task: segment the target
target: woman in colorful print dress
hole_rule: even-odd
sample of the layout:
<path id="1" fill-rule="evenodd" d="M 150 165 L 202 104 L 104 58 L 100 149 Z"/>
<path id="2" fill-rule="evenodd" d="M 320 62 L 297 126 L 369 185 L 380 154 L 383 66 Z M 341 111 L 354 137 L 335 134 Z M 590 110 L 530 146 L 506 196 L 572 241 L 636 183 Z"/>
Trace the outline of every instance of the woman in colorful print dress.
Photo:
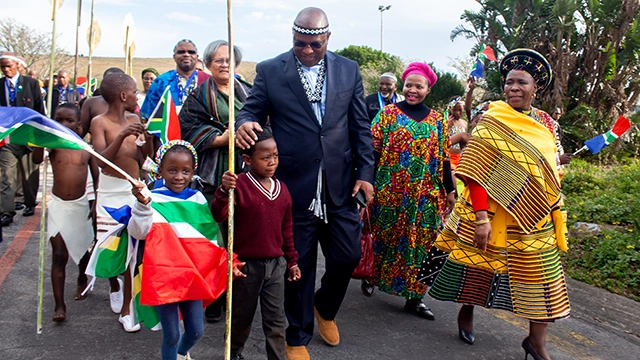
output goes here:
<path id="1" fill-rule="evenodd" d="M 374 185 L 376 192 L 371 207 L 371 223 L 375 257 L 373 278 L 370 282 L 384 292 L 406 298 L 405 310 L 430 320 L 434 319 L 433 313 L 422 301 L 428 288 L 417 280 L 417 274 L 425 256 L 436 236 L 447 203 L 452 210 L 454 202 L 453 184 L 448 159 L 449 141 L 447 124 L 442 115 L 424 105 L 423 101 L 438 78 L 427 64 L 415 62 L 408 66 L 403 75 L 405 101 L 385 106 L 373 121 L 372 128 L 374 147 L 377 159 L 377 171 Z"/>
<path id="2" fill-rule="evenodd" d="M 428 255 L 420 276 L 427 285 L 433 284 L 428 294 L 437 299 L 462 303 L 458 318 L 459 338 L 469 344 L 474 344 L 473 323 L 474 305 L 510 311 L 530 322 L 529 336 L 521 343 L 527 357 L 531 354 L 534 359 L 550 359 L 546 347 L 546 327 L 548 323 L 569 316 L 570 308 L 559 252 L 567 250 L 566 227 L 561 193 L 557 152 L 552 118 L 546 113 L 531 106 L 536 92 L 550 85 L 551 69 L 544 56 L 530 49 L 518 49 L 507 54 L 501 61 L 500 68 L 507 102 L 499 101 L 491 103 L 488 110 L 473 131 L 471 139 L 463 154 L 455 176 L 464 179 L 466 186 L 444 228 Z"/>

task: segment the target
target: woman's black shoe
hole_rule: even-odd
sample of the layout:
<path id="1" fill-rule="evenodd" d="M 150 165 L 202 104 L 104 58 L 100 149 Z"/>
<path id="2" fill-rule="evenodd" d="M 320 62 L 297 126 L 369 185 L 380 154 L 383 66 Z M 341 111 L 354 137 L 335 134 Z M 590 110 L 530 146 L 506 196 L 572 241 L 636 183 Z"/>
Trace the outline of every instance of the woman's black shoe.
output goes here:
<path id="1" fill-rule="evenodd" d="M 475 339 L 473 331 L 469 332 L 468 332 L 462 328 L 460 324 L 458 322 L 459 337 L 462 341 L 470 345 L 474 345 Z"/>
<path id="2" fill-rule="evenodd" d="M 361 285 L 361 289 L 364 295 L 368 297 L 372 297 L 375 289 L 374 285 L 373 285 L 366 280 L 362 280 Z"/>
<path id="3" fill-rule="evenodd" d="M 419 300 L 411 300 L 407 300 L 403 309 L 408 312 L 414 313 L 420 317 L 430 320 L 435 320 L 435 317 L 432 311 L 423 303 Z"/>
<path id="4" fill-rule="evenodd" d="M 533 348 L 530 342 L 528 337 L 523 340 L 522 345 L 523 350 L 524 348 L 525 354 L 525 360 L 527 360 L 529 355 L 531 355 L 532 356 L 534 360 L 546 360 L 541 356 L 537 354 L 537 353 Z"/>

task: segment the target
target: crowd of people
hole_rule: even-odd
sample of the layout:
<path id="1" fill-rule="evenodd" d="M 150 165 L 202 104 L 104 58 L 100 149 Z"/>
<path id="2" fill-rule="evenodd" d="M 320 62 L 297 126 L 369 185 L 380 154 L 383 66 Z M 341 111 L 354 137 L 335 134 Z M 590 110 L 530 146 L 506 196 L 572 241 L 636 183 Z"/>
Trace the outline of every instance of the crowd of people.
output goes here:
<path id="1" fill-rule="evenodd" d="M 141 71 L 143 90 L 138 91 L 134 80 L 115 67 L 107 70 L 98 91 L 92 97 L 80 100 L 69 84 L 69 73 L 61 70 L 52 86 L 52 118 L 84 138 L 87 133 L 94 149 L 139 182 L 132 184 L 121 174 L 83 151 L 54 149 L 49 151 L 54 177 L 48 226 L 53 252 L 51 276 L 55 301 L 53 321 L 65 321 L 64 284 L 66 263 L 69 257 L 80 267 L 75 300 L 82 300 L 87 283 L 85 273 L 93 240 L 109 234 L 123 222 L 112 211 L 127 205 L 130 209 L 129 232 L 141 244 L 122 277 L 110 277 L 110 305 L 127 333 L 141 330 L 134 306 L 132 281 L 137 261 L 157 269 L 166 283 L 178 284 L 169 292 L 143 275 L 140 303 L 155 306 L 163 332 L 161 359 L 190 359 L 189 351 L 203 335 L 205 321 L 221 320 L 225 285 L 213 278 L 232 270 L 234 279 L 231 343 L 232 359 L 241 359 L 258 303 L 261 307 L 267 359 L 309 360 L 308 348 L 317 322 L 320 337 L 331 347 L 342 342 L 336 321 L 353 272 L 361 260 L 361 240 L 365 213 L 374 248 L 373 276 L 361 282 L 364 295 L 373 296 L 375 290 L 405 298 L 404 311 L 431 321 L 436 316 L 423 300 L 428 293 L 433 299 L 462 303 L 458 317 L 458 335 L 463 342 L 474 345 L 473 312 L 475 306 L 505 310 L 530 321 L 530 335 L 521 342 L 525 353 L 536 359 L 550 359 L 546 347 L 546 324 L 569 316 L 570 308 L 559 253 L 567 250 L 565 217 L 560 182 L 563 166 L 572 159 L 562 150 L 558 108 L 550 115 L 532 106 L 536 94 L 549 86 L 553 73 L 545 57 L 530 49 L 510 51 L 500 62 L 505 101 L 483 102 L 473 108 L 475 80 L 471 77 L 467 94 L 455 94 L 443 114 L 423 104 L 439 78 L 427 63 L 411 62 L 402 73 L 402 90 L 394 73 L 380 74 L 378 92 L 365 97 L 358 64 L 327 50 L 331 32 L 326 14 L 319 8 L 304 8 L 294 20 L 292 49 L 258 64 L 253 85 L 230 72 L 230 50 L 239 66 L 243 53 L 222 39 L 208 44 L 200 60 L 196 45 L 188 39 L 178 41 L 172 52 L 177 68 L 161 74 L 152 67 Z M 0 148 L 2 226 L 8 226 L 21 206 L 25 216 L 33 215 L 42 149 L 6 144 Z M 6 51 L 0 57 L 3 78 L 0 88 L 0 106 L 27 106 L 45 115 L 42 84 L 23 74 L 25 61 Z M 195 258 L 227 243 L 228 192 L 236 192 L 234 269 L 212 259 L 187 271 L 169 261 L 162 267 L 163 256 Z M 162 144 L 144 128 L 168 87 L 179 115 L 182 139 Z M 236 159 L 228 159 L 230 107 L 236 115 Z M 318 243 L 325 258 L 325 271 L 316 290 Z M 152 158 L 156 171 L 141 172 L 142 164 Z M 166 243 L 171 239 L 180 245 L 166 254 Z M 24 201 L 18 201 L 16 188 L 21 183 Z M 205 242 L 179 242 L 197 235 Z M 164 224 L 182 222 L 189 230 L 173 224 L 169 232 Z M 229 172 L 229 161 L 234 161 L 236 172 Z"/>

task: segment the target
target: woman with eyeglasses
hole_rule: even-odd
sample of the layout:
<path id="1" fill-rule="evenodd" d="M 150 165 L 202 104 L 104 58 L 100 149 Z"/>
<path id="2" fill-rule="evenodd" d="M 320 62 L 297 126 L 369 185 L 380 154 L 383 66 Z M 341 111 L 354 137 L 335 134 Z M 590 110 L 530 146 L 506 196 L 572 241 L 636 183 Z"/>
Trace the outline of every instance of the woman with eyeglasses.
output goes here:
<path id="1" fill-rule="evenodd" d="M 138 106 L 141 107 L 144 102 L 147 93 L 149 89 L 154 81 L 159 75 L 158 71 L 154 68 L 147 68 L 142 71 L 141 75 L 143 87 L 144 88 L 137 93 L 137 98 Z"/>
<path id="2" fill-rule="evenodd" d="M 229 132 L 228 127 L 230 106 L 229 101 L 229 91 L 234 91 L 235 95 L 234 108 L 237 116 L 251 90 L 251 85 L 230 73 L 230 66 L 229 47 L 227 41 L 221 40 L 215 40 L 206 47 L 203 56 L 204 63 L 211 73 L 211 78 L 197 87 L 185 101 L 180 115 L 181 133 L 183 139 L 191 143 L 196 149 L 200 165 L 196 173 L 200 177 L 196 185 L 210 203 L 213 199 L 214 194 L 221 181 L 222 175 L 229 167 L 228 158 L 229 154 L 228 150 Z M 207 307 L 205 315 L 208 322 L 215 322 L 220 320 L 222 316 L 222 305 L 226 299 L 222 295 L 219 300 Z M 235 66 L 238 67 L 242 58 L 242 54 L 239 48 L 234 46 Z M 227 234 L 227 225 L 221 223 L 219 228 L 225 242 Z M 243 168 L 241 158 L 237 155 L 236 172 Z"/>
<path id="3" fill-rule="evenodd" d="M 232 89 L 235 93 L 235 109 L 238 114 L 250 91 L 251 84 L 237 78 L 229 72 L 229 47 L 227 42 L 223 40 L 217 40 L 208 45 L 203 55 L 205 65 L 212 74 L 210 79 L 196 88 L 186 101 L 180 114 L 181 131 L 183 139 L 193 144 L 198 153 L 201 165 L 198 172 L 203 187 L 202 191 L 210 200 L 219 185 L 222 175 L 228 168 L 228 147 L 229 131 L 227 127 L 229 119 L 229 94 Z M 239 48 L 234 47 L 236 67 L 240 64 L 242 57 Z"/>

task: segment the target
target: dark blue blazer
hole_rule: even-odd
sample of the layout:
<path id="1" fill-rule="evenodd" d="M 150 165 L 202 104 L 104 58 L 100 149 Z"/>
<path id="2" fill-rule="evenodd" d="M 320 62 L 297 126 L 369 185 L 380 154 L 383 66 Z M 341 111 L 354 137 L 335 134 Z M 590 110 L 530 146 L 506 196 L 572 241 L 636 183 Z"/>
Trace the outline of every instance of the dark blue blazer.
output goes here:
<path id="1" fill-rule="evenodd" d="M 256 67 L 257 74 L 252 90 L 237 118 L 236 128 L 247 122 L 253 121 L 264 125 L 269 120 L 279 151 L 279 167 L 275 175 L 288 186 L 293 199 L 293 211 L 302 211 L 307 209 L 315 195 L 320 162 L 324 160 L 326 175 L 326 191 L 335 205 L 342 206 L 351 200 L 351 193 L 356 180 L 362 180 L 373 183 L 374 161 L 371 127 L 365 106 L 362 80 L 357 63 L 328 51 L 326 55 L 327 70 L 326 81 L 326 106 L 322 127 L 319 125 L 302 85 L 296 66 L 293 50 L 260 63 Z"/>
<path id="2" fill-rule="evenodd" d="M 45 115 L 45 109 L 38 80 L 26 76 L 20 75 L 18 79 L 18 87 L 16 95 L 16 106 L 30 108 L 44 115 Z M 8 81 L 7 77 L 0 79 L 0 106 L 8 106 L 7 102 L 6 87 L 5 82 Z"/>

